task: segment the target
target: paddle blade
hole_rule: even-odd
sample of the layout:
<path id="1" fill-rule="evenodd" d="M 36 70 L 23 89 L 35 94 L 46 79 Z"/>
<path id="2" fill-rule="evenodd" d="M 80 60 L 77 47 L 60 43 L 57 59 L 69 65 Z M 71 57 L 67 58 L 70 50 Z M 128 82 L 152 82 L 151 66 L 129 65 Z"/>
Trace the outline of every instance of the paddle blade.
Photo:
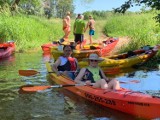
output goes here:
<path id="1" fill-rule="evenodd" d="M 132 80 L 129 82 L 136 83 L 140 83 L 140 81 L 138 80 Z"/>
<path id="2" fill-rule="evenodd" d="M 45 90 L 51 88 L 51 86 L 37 86 L 29 85 L 25 85 L 21 87 L 20 88 L 19 93 L 33 93 L 39 91 Z"/>
<path id="3" fill-rule="evenodd" d="M 132 83 L 140 83 L 140 81 L 138 80 L 133 80 L 129 81 L 121 81 L 119 82 L 125 84 Z"/>
<path id="4" fill-rule="evenodd" d="M 19 70 L 19 75 L 24 76 L 30 76 L 35 75 L 40 72 L 33 70 Z"/>

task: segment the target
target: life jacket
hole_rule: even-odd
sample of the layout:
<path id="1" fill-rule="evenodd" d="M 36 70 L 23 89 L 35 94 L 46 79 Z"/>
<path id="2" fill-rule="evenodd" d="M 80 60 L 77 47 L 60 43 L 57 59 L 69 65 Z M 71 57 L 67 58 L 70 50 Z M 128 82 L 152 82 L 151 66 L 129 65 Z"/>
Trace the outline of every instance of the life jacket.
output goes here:
<path id="1" fill-rule="evenodd" d="M 67 59 L 66 63 L 63 65 L 61 65 L 57 67 L 58 69 L 58 71 L 76 71 L 77 67 L 77 64 L 75 58 L 70 57 L 66 58 L 67 57 L 62 57 L 59 59 L 64 60 L 62 59 Z"/>
<path id="2" fill-rule="evenodd" d="M 99 80 L 103 78 L 100 70 L 98 66 L 98 68 L 93 68 L 87 67 L 83 77 L 82 81 L 91 80 L 92 83 L 94 83 Z"/>
<path id="3" fill-rule="evenodd" d="M 76 71 L 77 67 L 76 61 L 75 58 L 71 57 L 68 57 L 68 61 L 70 62 L 70 70 L 72 71 Z"/>

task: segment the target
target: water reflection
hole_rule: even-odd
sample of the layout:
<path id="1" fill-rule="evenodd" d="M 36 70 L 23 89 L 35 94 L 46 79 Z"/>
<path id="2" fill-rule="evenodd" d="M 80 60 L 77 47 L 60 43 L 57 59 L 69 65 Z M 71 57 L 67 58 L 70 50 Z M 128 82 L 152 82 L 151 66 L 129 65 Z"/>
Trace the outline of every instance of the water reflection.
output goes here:
<path id="1" fill-rule="evenodd" d="M 63 89 L 59 89 L 47 90 L 42 92 L 38 92 L 34 94 L 18 94 L 19 87 L 26 84 L 43 85 L 47 85 L 52 84 L 46 78 L 46 73 L 45 61 L 48 61 L 50 58 L 50 56 L 45 54 L 43 58 L 41 51 L 37 53 L 17 53 L 9 58 L 4 60 L 0 61 L 0 105 L 1 103 L 0 110 L 0 115 L 2 120 L 60 120 L 58 119 L 64 120 L 68 119 L 77 120 L 97 120 L 101 119 L 108 120 L 136 120 L 137 118 L 117 111 L 93 104 L 69 92 L 69 93 Z M 129 69 L 125 69 L 127 70 L 122 70 L 118 73 L 107 76 L 112 77 L 117 77 L 117 79 L 125 81 L 135 80 L 139 80 L 141 83 L 135 83 L 121 84 L 122 87 L 130 89 L 137 91 L 141 91 L 158 96 L 160 95 L 160 84 L 159 77 L 158 73 L 160 73 L 158 70 L 151 70 Z M 42 73 L 29 77 L 18 76 L 18 70 L 22 70 L 33 69 Z"/>
<path id="2" fill-rule="evenodd" d="M 88 120 L 102 120 L 100 119 L 105 120 L 135 120 L 136 118 L 136 117 L 126 114 L 123 113 L 112 109 L 107 108 L 91 102 L 91 101 L 86 100 L 66 90 L 62 89 L 60 89 L 59 92 L 65 96 L 66 97 L 64 97 L 67 108 L 66 111 L 68 114 L 72 114 L 75 111 L 79 111 L 80 114 L 86 116 Z"/>

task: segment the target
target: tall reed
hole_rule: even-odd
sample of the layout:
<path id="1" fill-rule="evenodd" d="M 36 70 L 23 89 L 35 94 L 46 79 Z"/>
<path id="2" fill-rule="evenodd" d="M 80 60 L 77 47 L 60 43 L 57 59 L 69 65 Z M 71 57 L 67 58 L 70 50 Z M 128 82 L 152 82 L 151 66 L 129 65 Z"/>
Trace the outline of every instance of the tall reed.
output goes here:
<path id="1" fill-rule="evenodd" d="M 48 20 L 44 18 L 39 18 L 32 16 L 23 16 L 25 15 L 11 16 L 1 15 L 0 20 L 0 37 L 1 39 L 6 41 L 10 40 L 14 40 L 15 41 L 17 46 L 17 50 L 26 50 L 32 48 L 32 49 L 35 48 L 40 47 L 44 43 L 50 42 L 61 38 L 63 35 L 62 29 L 61 25 L 60 20 L 56 19 L 52 20 Z"/>
<path id="2" fill-rule="evenodd" d="M 127 49 L 131 49 L 129 50 L 140 48 L 141 46 L 148 45 L 153 45 L 153 46 L 160 43 L 160 28 L 157 24 L 153 18 L 155 15 L 152 13 L 140 13 L 138 14 L 118 15 L 113 16 L 107 19 L 106 24 L 104 30 L 105 28 L 105 34 L 109 34 L 111 36 L 127 36 L 132 39 L 131 40 L 130 45 L 129 43 L 128 48 L 125 48 L 125 50 Z"/>

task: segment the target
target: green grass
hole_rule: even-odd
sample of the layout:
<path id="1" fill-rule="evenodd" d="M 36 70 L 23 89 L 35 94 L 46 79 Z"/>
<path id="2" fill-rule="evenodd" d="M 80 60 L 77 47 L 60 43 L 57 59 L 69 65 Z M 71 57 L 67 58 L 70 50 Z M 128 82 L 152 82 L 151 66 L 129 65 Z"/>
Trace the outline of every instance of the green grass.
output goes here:
<path id="1" fill-rule="evenodd" d="M 1 42 L 3 41 L 14 40 L 16 43 L 17 47 L 17 51 L 27 51 L 27 50 L 40 48 L 42 44 L 58 40 L 63 37 L 64 34 L 62 30 L 62 19 L 52 19 L 48 20 L 48 19 L 41 17 L 30 16 L 20 15 L 11 16 L 10 14 L 0 14 L 0 38 Z M 121 51 L 133 50 L 145 45 L 152 45 L 152 46 L 157 44 L 160 43 L 160 27 L 156 25 L 155 20 L 151 19 L 155 16 L 153 13 L 144 13 L 142 14 L 131 14 L 121 15 L 119 14 L 111 15 L 103 20 L 96 20 L 96 31 L 94 37 L 93 35 L 93 40 L 98 40 L 102 37 L 102 32 L 110 36 L 117 37 L 127 36 L 131 39 L 131 43 L 126 47 L 128 48 L 123 48 Z M 69 39 L 72 40 L 74 39 L 73 32 L 72 30 Z M 86 40 L 87 39 L 89 38 L 88 33 L 88 31 L 86 31 L 85 36 Z M 74 19 L 70 21 L 72 21 L 72 29 L 73 31 L 73 27 Z"/>
<path id="2" fill-rule="evenodd" d="M 52 20 L 48 20 L 44 18 L 39 18 L 31 16 L 27 17 L 28 16 L 12 16 L 14 17 L 9 16 L 1 15 L 0 20 L 0 36 L 1 40 L 6 41 L 10 40 L 14 40 L 16 43 L 18 52 L 20 50 L 27 50 L 37 48 L 43 44 L 49 42 L 60 39 L 63 35 L 62 29 L 61 25 L 60 20 L 56 19 Z"/>
<path id="3" fill-rule="evenodd" d="M 142 46 L 147 45 L 151 45 L 153 46 L 160 43 L 160 27 L 156 25 L 155 21 L 153 18 L 155 15 L 152 13 L 142 13 L 144 14 L 140 14 L 124 15 L 120 15 L 114 16 L 108 19 L 107 21 L 104 29 L 105 33 L 109 35 L 110 36 L 129 36 L 127 37 L 131 38 L 131 42 L 128 47 L 129 48 L 125 48 L 125 50 L 128 49 L 136 49 L 141 47 Z"/>

